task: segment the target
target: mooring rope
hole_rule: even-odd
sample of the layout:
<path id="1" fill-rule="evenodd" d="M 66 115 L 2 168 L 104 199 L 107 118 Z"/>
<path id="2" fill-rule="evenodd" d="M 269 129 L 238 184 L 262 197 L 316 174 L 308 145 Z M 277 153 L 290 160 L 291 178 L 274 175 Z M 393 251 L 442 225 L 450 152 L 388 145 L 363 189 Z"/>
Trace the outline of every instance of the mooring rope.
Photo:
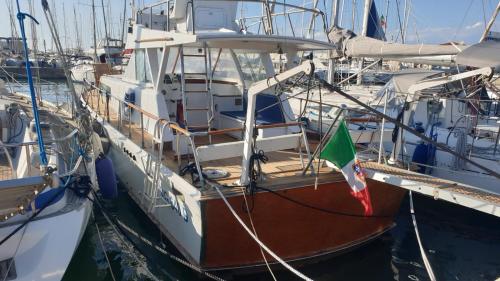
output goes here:
<path id="1" fill-rule="evenodd" d="M 102 238 L 99 227 L 98 226 L 97 221 L 95 221 L 95 224 L 98 236 L 98 239 L 104 255 L 107 263 L 108 265 L 109 271 L 111 275 L 111 277 L 113 281 L 116 281 L 110 261 L 103 241 Z"/>
<path id="2" fill-rule="evenodd" d="M 174 255 L 155 243 L 142 236 L 132 229 L 116 218 L 116 223 L 119 227 L 124 229 L 134 236 L 139 239 L 146 244 L 162 254 L 167 256 L 171 259 L 197 272 L 204 275 L 209 278 L 214 280 L 221 281 L 225 281 L 225 280 L 215 275 L 210 273 L 191 263 L 179 257 Z"/>
<path id="3" fill-rule="evenodd" d="M 415 232 L 422 258 L 423 261 L 427 272 L 431 281 L 436 281 L 436 279 L 430 263 L 427 257 L 421 241 L 418 229 L 414 208 L 412 196 L 412 192 L 410 189 L 409 193 L 410 205 L 410 210 L 414 227 Z"/>
<path id="4" fill-rule="evenodd" d="M 101 213 L 112 229 L 117 235 L 117 236 L 122 242 L 125 245 L 131 250 L 136 250 L 145 257 L 149 261 L 154 262 L 145 252 L 140 249 L 136 243 L 127 233 L 131 234 L 140 240 L 147 245 L 151 247 L 160 253 L 181 264 L 211 279 L 218 281 L 225 281 L 225 280 L 215 275 L 210 273 L 199 267 L 171 253 L 142 236 L 125 224 L 118 219 L 111 216 L 105 206 L 101 205 L 100 199 L 97 194 L 94 190 L 92 190 L 95 200 L 93 200 Z M 146 265 L 143 265 L 146 270 L 153 276 L 154 276 L 149 270 Z"/>
<path id="5" fill-rule="evenodd" d="M 313 280 L 297 270 L 287 263 L 271 250 L 260 240 L 257 238 L 247 226 L 237 214 L 220 190 L 216 185 L 213 186 L 223 200 L 232 214 L 241 225 L 246 231 L 259 245 L 263 249 L 277 261 L 290 271 L 299 277 L 304 280 L 311 281 Z"/>

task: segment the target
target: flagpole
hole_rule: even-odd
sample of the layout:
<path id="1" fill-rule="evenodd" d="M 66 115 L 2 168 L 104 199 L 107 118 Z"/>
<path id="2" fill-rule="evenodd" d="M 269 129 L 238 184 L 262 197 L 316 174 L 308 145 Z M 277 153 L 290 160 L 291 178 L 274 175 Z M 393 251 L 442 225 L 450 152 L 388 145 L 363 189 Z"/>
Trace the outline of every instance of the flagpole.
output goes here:
<path id="1" fill-rule="evenodd" d="M 309 168 L 314 160 L 314 159 L 318 153 L 321 149 L 322 145 L 327 138 L 329 136 L 337 121 L 343 112 L 345 110 L 342 108 L 340 108 L 340 110 L 336 117 L 330 126 L 326 133 L 320 141 L 308 163 L 304 169 L 303 167 L 302 175 L 305 175 L 306 172 Z"/>

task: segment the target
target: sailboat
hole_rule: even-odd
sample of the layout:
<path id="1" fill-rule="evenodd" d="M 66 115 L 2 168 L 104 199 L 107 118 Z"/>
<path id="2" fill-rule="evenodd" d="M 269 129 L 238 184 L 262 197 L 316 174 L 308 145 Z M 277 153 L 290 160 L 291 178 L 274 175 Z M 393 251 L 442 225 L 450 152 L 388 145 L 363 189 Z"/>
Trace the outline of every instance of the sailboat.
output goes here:
<path id="1" fill-rule="evenodd" d="M 91 130 L 88 117 L 76 111 L 67 111 L 62 107 L 46 101 L 42 104 L 37 101 L 30 65 L 26 63 L 26 73 L 30 89 L 29 96 L 10 91 L 0 82 L 0 116 L 1 120 L 0 167 L 0 280 L 61 280 L 84 234 L 92 209 L 91 190 L 98 187 L 98 183 L 95 168 L 94 144 L 89 137 Z M 18 11 L 24 50 L 25 61 L 29 61 L 24 25 L 25 14 L 21 12 L 18 3 Z"/>

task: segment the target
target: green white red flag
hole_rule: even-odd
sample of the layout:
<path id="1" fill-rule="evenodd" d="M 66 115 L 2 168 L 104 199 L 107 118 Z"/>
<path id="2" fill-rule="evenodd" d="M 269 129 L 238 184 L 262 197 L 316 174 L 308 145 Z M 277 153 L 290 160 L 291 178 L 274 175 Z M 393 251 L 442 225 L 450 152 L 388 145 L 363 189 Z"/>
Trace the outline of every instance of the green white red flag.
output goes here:
<path id="1" fill-rule="evenodd" d="M 365 214 L 367 216 L 374 214 L 367 185 L 366 183 L 365 174 L 356 155 L 356 151 L 348 130 L 344 120 L 342 120 L 338 128 L 324 147 L 321 152 L 319 157 L 333 163 L 336 167 L 340 169 L 347 182 L 351 188 L 351 194 L 360 201 L 364 208 Z"/>

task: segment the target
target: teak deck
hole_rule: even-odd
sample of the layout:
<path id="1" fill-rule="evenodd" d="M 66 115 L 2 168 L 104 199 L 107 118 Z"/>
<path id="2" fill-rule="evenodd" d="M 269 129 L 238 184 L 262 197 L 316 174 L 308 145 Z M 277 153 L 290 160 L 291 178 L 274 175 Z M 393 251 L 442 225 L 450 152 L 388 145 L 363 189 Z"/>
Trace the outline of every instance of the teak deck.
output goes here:
<path id="1" fill-rule="evenodd" d="M 298 151 L 291 150 L 281 151 L 268 152 L 265 154 L 269 159 L 269 161 L 261 164 L 262 171 L 265 181 L 259 184 L 263 187 L 276 189 L 287 188 L 298 186 L 318 184 L 328 182 L 344 181 L 343 176 L 337 172 L 332 172 L 332 168 L 324 167 L 320 168 L 318 173 L 318 162 L 314 161 L 313 165 L 316 176 L 311 174 L 310 168 L 305 175 L 302 175 L 303 166 Z M 242 156 L 223 159 L 213 160 L 199 163 L 204 170 L 209 169 L 223 170 L 229 173 L 228 177 L 210 181 L 223 186 L 235 186 L 241 175 Z M 118 128 L 124 134 L 137 145 L 141 146 L 143 136 L 144 138 L 144 149 L 152 152 L 153 140 L 152 135 L 146 132 L 142 136 L 140 124 L 130 123 L 128 121 L 123 120 L 120 128 L 116 111 L 111 108 L 109 110 L 109 122 L 114 128 Z M 173 151 L 171 146 L 175 145 L 175 140 L 172 144 L 164 145 L 163 158 L 163 164 L 176 173 L 179 169 L 179 164 L 176 153 Z M 103 99 L 99 100 L 94 94 L 88 99 L 88 105 L 94 109 L 94 111 L 107 121 Z M 218 134 L 212 136 L 212 144 L 224 143 L 238 140 L 233 137 L 226 134 Z M 195 136 L 194 141 L 197 146 L 209 144 L 208 136 Z M 214 190 L 210 189 L 202 190 L 204 196 L 208 197 L 217 196 Z M 182 166 L 187 164 L 188 160 L 192 159 L 192 155 L 182 155 L 181 160 Z M 235 190 L 223 189 L 225 193 L 229 195 L 234 191 L 239 192 L 237 187 Z M 307 164 L 307 155 L 303 149 L 304 164 Z M 190 178 L 190 175 L 185 175 L 186 179 Z M 313 145 L 310 149 L 315 149 Z"/>

